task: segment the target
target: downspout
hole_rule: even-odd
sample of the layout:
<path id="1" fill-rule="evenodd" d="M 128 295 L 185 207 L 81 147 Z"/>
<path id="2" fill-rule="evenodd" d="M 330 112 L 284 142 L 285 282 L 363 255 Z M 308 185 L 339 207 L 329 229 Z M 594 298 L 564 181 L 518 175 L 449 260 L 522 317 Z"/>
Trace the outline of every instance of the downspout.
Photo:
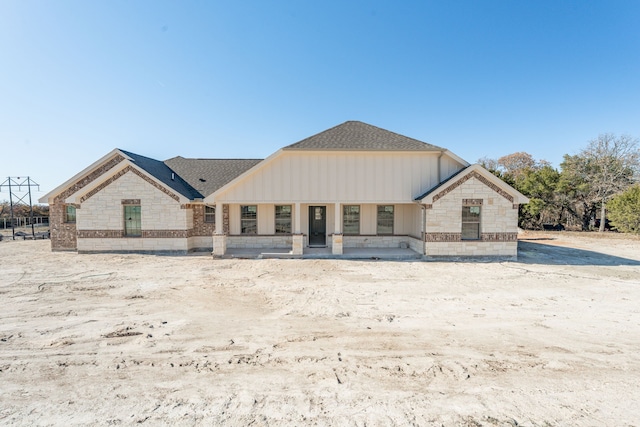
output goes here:
<path id="1" fill-rule="evenodd" d="M 444 151 L 440 151 L 437 161 L 437 175 L 438 185 L 441 181 L 442 183 L 441 166 L 441 159 L 444 153 Z"/>

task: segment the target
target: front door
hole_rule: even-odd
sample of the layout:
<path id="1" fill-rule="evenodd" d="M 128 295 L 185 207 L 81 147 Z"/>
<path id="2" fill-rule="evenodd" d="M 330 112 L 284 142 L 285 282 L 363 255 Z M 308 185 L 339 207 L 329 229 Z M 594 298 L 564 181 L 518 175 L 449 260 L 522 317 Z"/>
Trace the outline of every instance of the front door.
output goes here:
<path id="1" fill-rule="evenodd" d="M 326 206 L 309 206 L 309 246 L 326 246 Z"/>

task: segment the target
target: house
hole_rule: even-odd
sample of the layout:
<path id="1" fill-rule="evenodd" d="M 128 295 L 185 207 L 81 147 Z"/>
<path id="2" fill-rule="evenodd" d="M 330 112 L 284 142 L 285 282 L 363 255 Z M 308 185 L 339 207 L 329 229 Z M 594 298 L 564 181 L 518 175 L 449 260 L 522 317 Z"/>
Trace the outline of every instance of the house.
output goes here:
<path id="1" fill-rule="evenodd" d="M 51 250 L 71 250 L 79 252 L 160 252 L 183 253 L 199 250 L 212 251 L 217 257 L 239 248 L 279 249 L 293 256 L 303 256 L 310 248 L 322 247 L 335 256 L 345 255 L 352 248 L 410 248 L 418 254 L 428 256 L 517 256 L 517 220 L 519 204 L 529 202 L 526 197 L 478 165 L 471 165 L 448 150 L 357 121 L 349 121 L 278 150 L 266 159 L 190 159 L 179 157 L 159 161 L 116 148 L 39 200 L 50 204 Z"/>

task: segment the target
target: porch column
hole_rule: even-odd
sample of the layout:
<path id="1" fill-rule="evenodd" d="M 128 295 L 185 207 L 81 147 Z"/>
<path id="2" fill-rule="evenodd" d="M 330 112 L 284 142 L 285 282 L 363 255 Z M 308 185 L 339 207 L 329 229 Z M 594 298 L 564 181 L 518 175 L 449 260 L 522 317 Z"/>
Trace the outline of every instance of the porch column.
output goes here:
<path id="1" fill-rule="evenodd" d="M 426 229 L 427 217 L 427 205 L 423 204 L 421 206 L 422 219 L 421 224 L 421 237 L 422 255 L 427 255 Z"/>
<path id="2" fill-rule="evenodd" d="M 225 255 L 226 251 L 227 241 L 227 237 L 224 233 L 224 209 L 222 203 L 216 203 L 215 208 L 215 231 L 213 237 L 213 256 L 221 256 Z"/>
<path id="3" fill-rule="evenodd" d="M 301 208 L 300 203 L 295 203 L 294 208 L 294 222 L 293 226 L 292 247 L 292 255 L 303 255 L 304 247 L 304 237 L 301 231 Z"/>
<path id="4" fill-rule="evenodd" d="M 295 203 L 294 208 L 294 231 L 293 229 L 294 234 L 302 234 L 301 231 L 301 208 L 300 203 Z"/>
<path id="5" fill-rule="evenodd" d="M 343 245 L 342 222 L 342 208 L 340 203 L 336 202 L 334 205 L 334 232 L 332 236 L 332 254 L 337 255 L 343 255 Z"/>

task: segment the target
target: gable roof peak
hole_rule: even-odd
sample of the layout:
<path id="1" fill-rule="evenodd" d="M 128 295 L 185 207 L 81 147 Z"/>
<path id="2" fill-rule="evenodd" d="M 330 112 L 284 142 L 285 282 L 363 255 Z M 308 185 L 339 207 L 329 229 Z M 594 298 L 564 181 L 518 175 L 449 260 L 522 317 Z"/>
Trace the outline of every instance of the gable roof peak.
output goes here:
<path id="1" fill-rule="evenodd" d="M 285 150 L 330 151 L 444 151 L 443 148 L 408 137 L 359 121 L 348 121 L 283 148 Z"/>

